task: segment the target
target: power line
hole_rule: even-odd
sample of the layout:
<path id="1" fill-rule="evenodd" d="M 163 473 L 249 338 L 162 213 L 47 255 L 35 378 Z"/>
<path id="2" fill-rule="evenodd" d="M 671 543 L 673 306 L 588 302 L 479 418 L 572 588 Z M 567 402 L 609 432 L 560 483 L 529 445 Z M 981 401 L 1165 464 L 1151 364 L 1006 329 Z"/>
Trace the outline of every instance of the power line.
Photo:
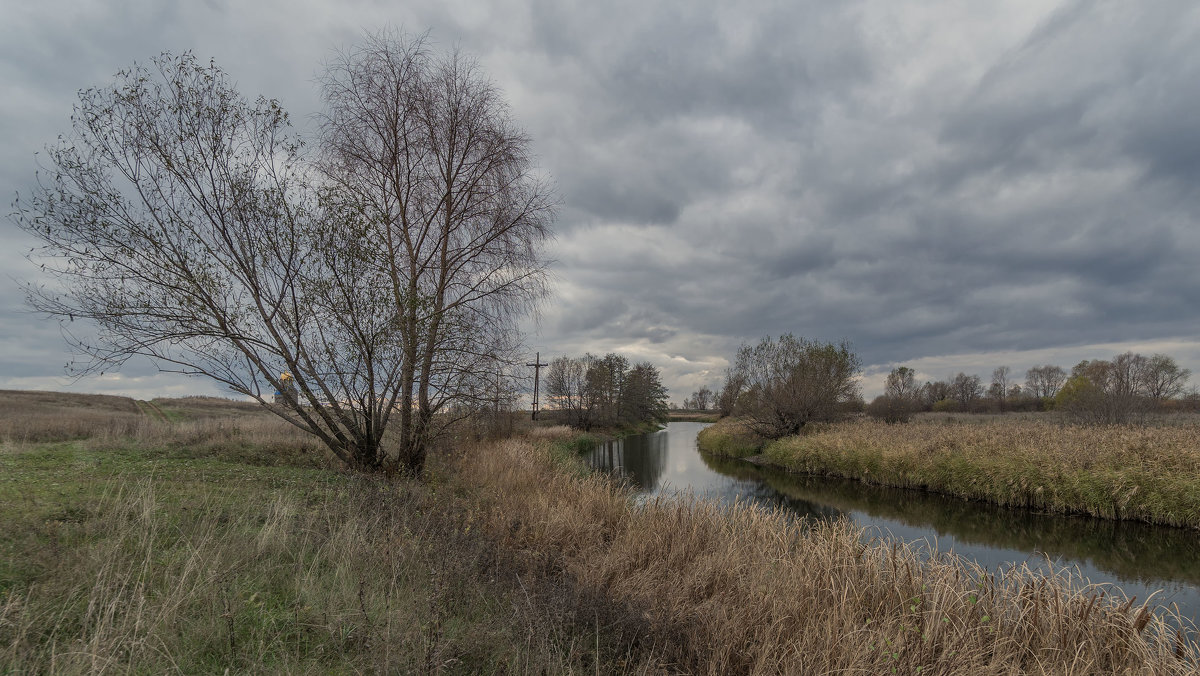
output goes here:
<path id="1" fill-rule="evenodd" d="M 526 364 L 526 366 L 535 368 L 534 397 L 532 412 L 532 420 L 536 421 L 539 410 L 539 396 L 540 374 L 540 368 L 549 365 L 540 361 L 540 351 L 535 354 L 535 363 Z"/>

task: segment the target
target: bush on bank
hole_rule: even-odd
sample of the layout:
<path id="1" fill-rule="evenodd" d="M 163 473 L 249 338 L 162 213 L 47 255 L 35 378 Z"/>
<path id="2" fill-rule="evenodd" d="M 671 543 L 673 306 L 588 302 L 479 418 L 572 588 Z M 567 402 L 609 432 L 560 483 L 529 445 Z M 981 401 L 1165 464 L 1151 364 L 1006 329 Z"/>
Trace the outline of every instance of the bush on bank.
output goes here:
<path id="1" fill-rule="evenodd" d="M 716 424 L 707 427 L 698 433 L 698 442 L 701 449 L 709 453 L 737 458 L 747 457 L 758 454 L 767 442 L 757 435 L 748 427 L 736 419 L 730 418 L 724 418 Z"/>

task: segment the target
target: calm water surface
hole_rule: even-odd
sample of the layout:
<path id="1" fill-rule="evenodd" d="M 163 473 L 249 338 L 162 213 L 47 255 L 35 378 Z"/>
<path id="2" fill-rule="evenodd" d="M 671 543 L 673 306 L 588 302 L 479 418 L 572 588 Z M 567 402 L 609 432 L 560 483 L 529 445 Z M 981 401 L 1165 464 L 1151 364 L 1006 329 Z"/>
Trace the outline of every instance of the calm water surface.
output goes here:
<path id="1" fill-rule="evenodd" d="M 891 538 L 952 552 L 995 571 L 1023 563 L 1039 569 L 1076 568 L 1093 583 L 1112 583 L 1142 600 L 1158 590 L 1155 600 L 1161 605 L 1174 604 L 1194 622 L 1200 619 L 1200 535 L 1196 531 L 1098 519 L 1034 513 L 948 498 L 918 491 L 869 486 L 859 482 L 791 474 L 742 462 L 703 455 L 697 450 L 696 436 L 706 423 L 675 422 L 662 431 L 602 444 L 586 456 L 591 467 L 625 477 L 645 496 L 684 493 L 731 502 L 735 499 L 782 507 L 798 515 L 825 518 L 845 517 L 867 529 L 868 537 Z"/>

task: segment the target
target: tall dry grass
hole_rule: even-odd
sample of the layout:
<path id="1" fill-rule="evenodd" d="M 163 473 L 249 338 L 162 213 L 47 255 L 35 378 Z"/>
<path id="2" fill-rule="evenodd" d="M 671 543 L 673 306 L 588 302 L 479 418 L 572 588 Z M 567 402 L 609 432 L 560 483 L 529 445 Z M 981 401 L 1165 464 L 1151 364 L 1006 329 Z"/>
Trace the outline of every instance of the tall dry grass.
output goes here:
<path id="1" fill-rule="evenodd" d="M 843 477 L 898 487 L 917 488 L 1002 505 L 1196 528 L 1200 528 L 1200 423 L 1147 426 L 1081 426 L 1013 416 L 986 423 L 920 421 L 898 426 L 871 420 L 857 420 L 816 429 L 810 433 L 768 444 L 762 452 L 766 460 L 794 471 Z M 701 449 L 712 450 L 728 428 L 723 423 L 702 433 Z"/>
<path id="2" fill-rule="evenodd" d="M 529 574 L 521 562 L 499 550 L 470 520 L 471 506 L 461 497 L 418 484 L 387 485 L 379 481 L 314 473 L 307 481 L 283 490 L 265 490 L 254 482 L 241 481 L 236 500 L 216 487 L 180 505 L 176 485 L 155 479 L 120 481 L 72 522 L 60 524 L 53 545 L 62 552 L 37 583 L 0 593 L 0 673 L 581 673 L 658 671 L 661 664 L 651 652 L 642 649 L 620 610 L 586 589 Z"/>
<path id="3" fill-rule="evenodd" d="M 145 416 L 135 401 L 126 397 L 31 391 L 0 390 L 0 441 L 12 443 L 34 443 L 86 438 L 97 434 L 115 436 L 130 434 L 139 427 Z"/>
<path id="4" fill-rule="evenodd" d="M 746 505 L 723 508 L 712 503 L 660 500 L 635 507 L 627 494 L 603 476 L 577 477 L 562 472 L 544 449 L 525 441 L 508 441 L 486 452 L 464 455 L 458 475 L 463 487 L 483 500 L 478 518 L 493 537 L 541 567 L 604 592 L 646 618 L 656 648 L 679 669 L 691 673 L 1036 674 L 1195 673 L 1200 654 L 1145 605 L 1108 597 L 1098 588 L 1081 587 L 1064 575 L 1047 578 L 1023 568 L 995 577 L 952 558 L 927 559 L 903 546 L 862 542 L 861 533 L 845 522 L 805 524 Z"/>
<path id="5" fill-rule="evenodd" d="M 328 451 L 312 436 L 253 404 L 203 397 L 137 402 L 130 398 L 50 392 L 0 391 L 0 446 L 10 453 L 41 449 L 45 444 L 71 441 L 84 451 L 132 451 L 177 457 L 217 457 L 255 464 L 304 464 L 325 466 L 333 462 Z"/>

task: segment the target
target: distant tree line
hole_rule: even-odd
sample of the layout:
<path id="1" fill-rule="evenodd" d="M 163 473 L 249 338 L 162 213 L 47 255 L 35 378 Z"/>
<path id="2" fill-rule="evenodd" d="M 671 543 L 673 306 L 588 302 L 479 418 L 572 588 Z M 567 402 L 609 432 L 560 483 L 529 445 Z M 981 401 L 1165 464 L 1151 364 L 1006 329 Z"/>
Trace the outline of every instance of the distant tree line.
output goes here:
<path id="1" fill-rule="evenodd" d="M 1023 385 L 1017 381 L 1009 367 L 1001 366 L 993 370 L 990 385 L 986 387 L 981 377 L 960 372 L 946 381 L 932 381 L 917 386 L 915 370 L 903 366 L 893 369 L 887 378 L 884 393 L 867 405 L 866 414 L 890 422 L 907 422 L 915 412 L 929 411 L 981 413 L 992 412 L 1058 410 L 1076 421 L 1100 423 L 1134 422 L 1181 396 L 1191 372 L 1181 367 L 1168 355 L 1158 354 L 1148 357 L 1128 351 L 1109 360 L 1084 360 L 1068 371 L 1057 365 L 1034 366 L 1026 371 Z"/>
<path id="2" fill-rule="evenodd" d="M 618 354 L 611 353 L 601 357 L 588 354 L 581 358 L 562 356 L 551 361 L 544 378 L 548 409 L 557 410 L 563 422 L 577 429 L 610 428 L 666 421 L 668 411 L 666 389 L 662 384 L 659 370 L 647 361 L 630 366 L 628 359 Z"/>

